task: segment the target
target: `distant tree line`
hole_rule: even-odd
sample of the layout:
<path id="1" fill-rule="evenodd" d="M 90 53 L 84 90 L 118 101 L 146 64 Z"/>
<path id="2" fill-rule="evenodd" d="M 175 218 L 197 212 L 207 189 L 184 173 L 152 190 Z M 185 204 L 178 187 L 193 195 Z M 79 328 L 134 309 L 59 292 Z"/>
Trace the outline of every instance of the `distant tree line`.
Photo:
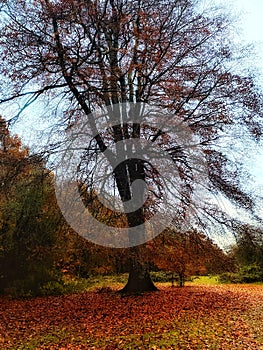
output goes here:
<path id="1" fill-rule="evenodd" d="M 16 296 L 31 296 L 63 291 L 63 286 L 66 276 L 86 278 L 93 274 L 128 273 L 131 261 L 127 256 L 126 249 L 112 249 L 98 246 L 82 238 L 67 225 L 57 205 L 54 188 L 54 178 L 52 172 L 46 168 L 44 159 L 30 154 L 29 149 L 23 146 L 19 137 L 11 135 L 4 118 L 0 117 L 0 208 L 0 293 Z M 231 259 L 209 239 L 201 233 L 195 230 L 180 232 L 172 229 L 168 229 L 156 238 L 140 247 L 145 260 L 150 261 L 151 271 L 164 271 L 182 286 L 188 276 L 228 271 L 232 267 Z M 104 213 L 98 205 L 97 210 L 97 218 L 103 219 Z M 125 220 L 113 216 L 112 220 Z M 107 220 L 112 216 L 106 215 Z"/>

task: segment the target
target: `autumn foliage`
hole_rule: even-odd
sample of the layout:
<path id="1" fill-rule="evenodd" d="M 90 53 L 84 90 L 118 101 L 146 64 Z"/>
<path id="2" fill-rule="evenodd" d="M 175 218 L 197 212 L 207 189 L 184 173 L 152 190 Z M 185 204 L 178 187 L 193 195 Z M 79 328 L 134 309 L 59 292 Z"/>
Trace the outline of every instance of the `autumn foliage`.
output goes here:
<path id="1" fill-rule="evenodd" d="M 171 281 L 177 281 L 180 286 L 183 286 L 186 278 L 198 275 L 216 274 L 223 272 L 231 271 L 234 267 L 233 260 L 229 257 L 205 235 L 193 229 L 193 230 L 182 232 L 170 229 L 167 229 L 155 239 L 147 244 L 147 247 L 149 251 L 149 257 L 158 269 L 172 274 Z"/>
<path id="2" fill-rule="evenodd" d="M 18 300 L 0 299 L 1 306 L 0 313 L 0 349 L 26 349 L 33 348 L 37 350 L 44 349 L 64 350 L 77 349 L 111 350 L 120 349 L 153 349 L 160 350 L 189 349 L 193 350 L 202 349 L 262 349 L 262 315 L 263 295 L 261 286 L 213 286 L 192 287 L 168 289 L 163 287 L 158 293 L 147 293 L 142 296 L 124 297 L 118 294 L 110 292 L 90 292 L 61 297 L 37 298 L 33 300 Z"/>

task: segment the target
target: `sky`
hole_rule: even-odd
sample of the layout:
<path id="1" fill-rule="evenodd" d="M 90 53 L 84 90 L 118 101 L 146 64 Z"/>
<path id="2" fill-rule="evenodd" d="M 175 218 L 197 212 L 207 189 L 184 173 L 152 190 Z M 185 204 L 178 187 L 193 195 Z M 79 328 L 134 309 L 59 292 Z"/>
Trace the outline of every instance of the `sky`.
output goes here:
<path id="1" fill-rule="evenodd" d="M 244 34 L 246 39 L 250 41 L 256 41 L 261 42 L 261 47 L 262 59 L 263 57 L 262 43 L 263 37 L 262 38 L 263 30 L 262 20 L 263 10 L 263 4 L 262 0 L 232 0 L 234 5 L 235 6 L 243 11 L 243 21 L 242 26 L 244 29 Z"/>
<path id="2" fill-rule="evenodd" d="M 249 42 L 254 42 L 255 50 L 256 54 L 254 62 L 250 62 L 258 69 L 260 74 L 258 80 L 259 84 L 263 87 L 263 0 L 232 0 L 234 6 L 242 11 L 242 22 L 240 23 L 240 27 L 243 32 L 243 40 Z M 253 173 L 256 177 L 258 188 L 263 193 L 263 147 L 260 151 L 259 148 L 255 153 L 255 159 L 251 159 L 251 168 L 253 169 Z"/>
<path id="3" fill-rule="evenodd" d="M 260 69 L 263 75 L 263 23 L 262 19 L 263 13 L 263 2 L 260 0 L 232 0 L 236 7 L 240 9 L 242 12 L 241 16 L 242 20 L 240 24 L 240 29 L 241 27 L 243 36 L 243 40 L 249 42 L 254 42 L 256 54 L 258 55 L 252 63 Z"/>

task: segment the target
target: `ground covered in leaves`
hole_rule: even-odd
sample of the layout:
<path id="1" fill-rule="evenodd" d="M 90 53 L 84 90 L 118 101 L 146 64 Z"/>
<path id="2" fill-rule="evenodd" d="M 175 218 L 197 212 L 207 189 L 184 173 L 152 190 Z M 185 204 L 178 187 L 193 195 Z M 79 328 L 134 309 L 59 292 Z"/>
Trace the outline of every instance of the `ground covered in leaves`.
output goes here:
<path id="1" fill-rule="evenodd" d="M 1 298 L 0 321 L 0 349 L 62 349 L 90 349 L 99 350 L 132 349 L 218 349 L 263 349 L 263 286 L 219 285 L 217 286 L 188 286 L 184 288 L 173 288 L 161 287 L 158 292 L 135 296 L 122 296 L 117 293 L 103 290 L 56 297 L 37 298 L 29 300 L 10 300 L 6 298 Z"/>

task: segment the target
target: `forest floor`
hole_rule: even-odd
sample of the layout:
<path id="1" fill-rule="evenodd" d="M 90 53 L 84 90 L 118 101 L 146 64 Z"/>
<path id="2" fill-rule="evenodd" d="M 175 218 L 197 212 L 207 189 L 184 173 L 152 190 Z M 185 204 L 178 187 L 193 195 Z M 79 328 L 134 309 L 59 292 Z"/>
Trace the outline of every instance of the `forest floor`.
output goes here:
<path id="1" fill-rule="evenodd" d="M 83 349 L 106 350 L 125 349 L 136 350 L 143 349 L 152 350 L 162 349 L 166 350 L 173 349 L 238 349 L 242 350 L 253 349 L 263 349 L 263 286 L 255 285 L 189 285 L 183 288 L 173 287 L 157 284 L 160 291 L 141 295 L 122 296 L 115 291 L 104 288 L 86 292 L 62 296 L 42 297 L 25 300 L 14 300 L 0 297 L 0 349 L 28 350 L 33 349 Z"/>

